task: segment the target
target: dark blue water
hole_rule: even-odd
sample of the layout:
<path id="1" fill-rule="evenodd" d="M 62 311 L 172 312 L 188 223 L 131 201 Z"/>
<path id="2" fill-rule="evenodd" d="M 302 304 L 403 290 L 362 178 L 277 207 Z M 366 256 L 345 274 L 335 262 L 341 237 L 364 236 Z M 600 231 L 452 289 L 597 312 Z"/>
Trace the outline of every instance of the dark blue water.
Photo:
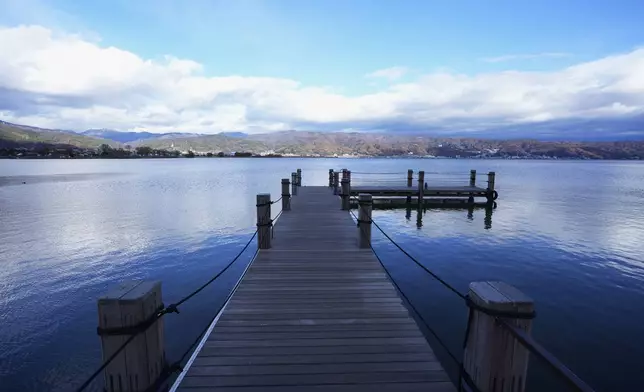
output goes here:
<path id="1" fill-rule="evenodd" d="M 484 210 L 429 210 L 420 216 L 400 210 L 377 211 L 373 218 L 407 250 L 465 293 L 471 280 L 504 280 L 535 298 L 538 313 L 532 335 L 598 391 L 638 390 L 644 383 L 641 361 L 644 356 L 644 340 L 641 335 L 644 319 L 644 164 L 633 162 L 562 162 L 548 161 L 269 159 L 185 159 L 171 160 L 0 161 L 0 387 L 2 391 L 70 390 L 100 364 L 100 344 L 96 333 L 96 299 L 114 282 L 133 279 L 161 279 L 165 303 L 170 303 L 208 279 L 236 254 L 254 231 L 256 193 L 270 192 L 278 198 L 280 181 L 297 168 L 303 169 L 304 185 L 326 185 L 329 168 L 352 168 L 355 181 L 370 180 L 359 172 L 399 172 L 403 179 L 408 169 L 456 173 L 465 182 L 470 169 L 497 171 L 498 207 L 490 217 Z M 427 276 L 374 231 L 376 250 L 410 299 L 454 352 L 460 354 L 467 312 L 461 301 Z M 170 360 L 178 357 L 210 319 L 254 251 L 250 251 L 214 285 L 183 307 L 181 314 L 165 317 L 167 350 Z M 530 375 L 533 390 L 563 388 L 563 384 L 531 358 Z M 449 358 L 438 350 L 448 369 Z"/>

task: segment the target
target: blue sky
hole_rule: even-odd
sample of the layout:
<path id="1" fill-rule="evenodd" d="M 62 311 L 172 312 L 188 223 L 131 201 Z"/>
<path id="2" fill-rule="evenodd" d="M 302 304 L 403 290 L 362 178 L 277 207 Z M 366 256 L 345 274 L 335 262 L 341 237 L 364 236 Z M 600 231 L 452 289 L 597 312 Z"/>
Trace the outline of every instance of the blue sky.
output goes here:
<path id="1" fill-rule="evenodd" d="M 634 68 L 642 58 L 644 7 L 643 1 L 418 1 L 314 0 L 158 1 L 0 0 L 0 25 L 14 37 L 23 37 L 27 47 L 18 48 L 37 70 L 40 84 L 33 82 L 33 75 L 23 75 L 24 84 L 0 87 L 38 96 L 22 97 L 31 107 L 18 110 L 0 106 L 0 119 L 35 122 L 45 126 L 104 127 L 135 129 L 217 132 L 222 130 L 271 131 L 286 128 L 336 130 L 422 130 L 467 132 L 547 121 L 582 119 L 605 119 L 636 119 L 628 132 L 638 132 L 644 101 L 633 96 L 644 92 L 643 69 Z M 131 55 L 141 60 L 143 69 L 124 71 L 124 80 L 115 80 L 112 98 L 90 91 L 105 89 L 104 83 L 93 83 L 104 75 L 85 75 L 87 84 L 72 92 L 58 91 L 43 75 L 60 78 L 73 76 L 46 67 L 42 54 L 45 41 L 63 56 L 83 56 L 83 43 L 97 48 L 94 54 L 117 67 Z M 165 75 L 170 78 L 184 78 L 175 85 L 153 92 L 154 78 L 141 86 L 130 73 L 153 74 L 164 70 L 143 71 L 146 61 L 167 71 L 169 57 L 196 64 L 187 75 Z M 218 118 L 198 117 L 201 112 L 193 110 L 196 101 L 203 110 L 214 109 Z M 186 89 L 184 102 L 165 95 L 174 89 Z M 593 108 L 577 107 L 584 96 L 598 102 Z M 293 116 L 276 107 L 280 102 L 288 106 L 294 99 Z M 519 84 L 522 94 L 510 97 L 512 84 Z M 546 107 L 558 99 L 568 110 Z M 127 106 L 113 98 L 120 94 L 129 96 Z M 152 121 L 160 111 L 167 120 L 163 124 Z M 45 29 L 51 38 L 36 35 L 34 28 Z M 201 93 L 186 85 L 209 85 Z M 513 98 L 526 109 L 512 110 Z M 85 97 L 89 103 L 82 105 L 72 99 Z M 435 96 L 423 96 L 423 90 L 437 91 Z M 526 97 L 533 101 L 536 95 L 545 102 L 526 102 Z M 450 115 L 432 115 L 442 109 Z M 109 47 L 120 52 L 111 57 Z M 483 92 L 489 86 L 500 91 Z M 516 73 L 517 81 L 506 75 Z"/>

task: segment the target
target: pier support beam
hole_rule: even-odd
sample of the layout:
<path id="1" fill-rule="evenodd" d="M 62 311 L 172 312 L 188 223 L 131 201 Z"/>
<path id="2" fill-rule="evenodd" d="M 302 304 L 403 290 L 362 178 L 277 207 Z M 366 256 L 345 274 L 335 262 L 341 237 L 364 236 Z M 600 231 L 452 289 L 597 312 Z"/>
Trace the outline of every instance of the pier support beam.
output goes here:
<path id="1" fill-rule="evenodd" d="M 521 392 L 525 390 L 529 351 L 519 342 L 497 321 L 498 317 L 530 334 L 534 309 L 534 301 L 512 286 L 502 282 L 472 282 L 470 286 L 468 295 L 473 305 L 470 309 L 470 315 L 464 355 L 464 369 L 481 392 Z"/>
<path id="2" fill-rule="evenodd" d="M 329 187 L 333 187 L 334 171 L 333 169 L 329 169 Z"/>
<path id="3" fill-rule="evenodd" d="M 163 306 L 161 292 L 161 281 L 134 281 L 120 284 L 98 299 L 98 311 L 99 323 L 98 332 L 101 337 L 102 353 L 103 362 L 111 357 L 130 337 L 133 333 L 140 332 L 104 370 L 104 390 L 110 392 L 143 391 L 152 386 L 159 378 L 166 365 L 164 349 L 164 328 L 162 319 L 158 319 L 150 325 L 146 325 Z M 146 329 L 142 332 L 138 331 L 137 327 Z"/>
<path id="4" fill-rule="evenodd" d="M 350 210 L 350 183 L 347 177 L 341 180 L 341 191 L 342 209 L 347 211 Z"/>
<path id="5" fill-rule="evenodd" d="M 301 169 L 297 169 L 297 185 L 299 188 L 302 184 L 302 178 Z"/>
<path id="6" fill-rule="evenodd" d="M 289 189 L 290 187 L 290 183 L 288 178 L 286 178 L 281 180 L 282 192 L 281 196 L 282 198 L 282 211 L 290 211 L 291 207 L 291 201 L 290 199 L 291 197 Z"/>
<path id="7" fill-rule="evenodd" d="M 259 194 L 256 196 L 257 206 L 257 226 L 258 230 L 257 237 L 259 249 L 271 249 L 271 230 L 272 226 L 271 207 L 271 198 L 270 194 Z"/>
<path id="8" fill-rule="evenodd" d="M 333 183 L 334 195 L 336 195 L 339 193 L 340 177 L 340 172 L 334 172 L 334 178 Z"/>
<path id="9" fill-rule="evenodd" d="M 488 203 L 492 203 L 496 198 L 497 192 L 496 194 L 495 187 L 495 172 L 489 172 L 488 175 L 487 195 L 487 199 Z"/>
<path id="10" fill-rule="evenodd" d="M 298 194 L 297 191 L 297 173 L 293 172 L 291 175 L 291 187 L 292 195 L 295 196 Z"/>
<path id="11" fill-rule="evenodd" d="M 370 248 L 371 244 L 372 215 L 372 194 L 359 194 L 358 198 L 359 212 L 358 218 L 359 238 L 359 248 Z"/>
<path id="12" fill-rule="evenodd" d="M 470 180 L 469 185 L 470 187 L 474 187 L 476 184 L 476 170 L 471 170 L 470 173 Z"/>
<path id="13" fill-rule="evenodd" d="M 419 190 L 418 197 L 418 208 L 422 208 L 424 204 L 424 188 L 425 190 L 424 183 L 424 171 L 419 171 L 418 174 L 418 192 Z"/>
<path id="14" fill-rule="evenodd" d="M 413 170 L 411 169 L 409 169 L 407 175 L 407 187 L 412 187 L 413 185 Z"/>

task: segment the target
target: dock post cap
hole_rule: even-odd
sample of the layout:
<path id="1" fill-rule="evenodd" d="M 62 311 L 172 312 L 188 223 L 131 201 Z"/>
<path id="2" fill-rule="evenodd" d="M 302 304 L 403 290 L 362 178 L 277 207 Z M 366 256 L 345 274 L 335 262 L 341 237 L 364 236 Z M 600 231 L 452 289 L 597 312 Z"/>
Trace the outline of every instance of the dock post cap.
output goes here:
<path id="1" fill-rule="evenodd" d="M 109 291 L 98 299 L 98 330 L 101 341 L 103 362 L 120 348 L 126 338 L 139 333 L 128 345 L 103 371 L 105 391 L 110 387 L 108 380 L 112 379 L 138 380 L 138 387 L 144 390 L 152 386 L 160 379 L 162 370 L 166 365 L 164 346 L 164 326 L 163 319 L 154 319 L 156 313 L 163 307 L 161 281 L 139 281 L 121 282 L 115 287 L 110 287 Z M 143 331 L 137 331 L 145 326 Z"/>
<path id="2" fill-rule="evenodd" d="M 463 359 L 464 369 L 471 377 L 477 388 L 483 392 L 497 391 L 492 385 L 515 385 L 515 380 L 520 380 L 517 386 L 513 391 L 520 392 L 525 391 L 529 354 L 529 350 L 517 341 L 511 334 L 506 331 L 497 318 L 504 320 L 529 335 L 534 317 L 534 300 L 516 288 L 506 283 L 497 281 L 480 281 L 470 283 L 468 295 L 468 305 L 470 309 Z"/>
<path id="3" fill-rule="evenodd" d="M 470 283 L 469 288 L 470 300 L 480 307 L 492 310 L 507 311 L 518 310 L 519 308 L 534 307 L 534 300 L 516 288 L 504 282 L 498 281 L 478 281 Z"/>

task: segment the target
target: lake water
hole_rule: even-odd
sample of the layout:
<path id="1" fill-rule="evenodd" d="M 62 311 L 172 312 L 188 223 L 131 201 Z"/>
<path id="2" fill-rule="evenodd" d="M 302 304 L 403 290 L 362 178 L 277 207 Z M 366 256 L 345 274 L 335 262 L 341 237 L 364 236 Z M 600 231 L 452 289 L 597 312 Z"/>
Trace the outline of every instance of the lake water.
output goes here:
<path id="1" fill-rule="evenodd" d="M 487 218 L 484 210 L 426 210 L 420 227 L 416 211 L 407 216 L 405 210 L 375 211 L 374 218 L 399 244 L 464 293 L 472 280 L 504 280 L 536 299 L 537 314 L 532 335 L 598 391 L 639 390 L 644 383 L 644 337 L 644 163 L 632 162 L 374 159 L 280 159 L 80 160 L 46 160 L 0 161 L 0 391 L 65 391 L 76 387 L 100 364 L 100 343 L 97 334 L 96 299 L 116 282 L 134 279 L 162 280 L 164 303 L 169 304 L 199 285 L 231 260 L 254 232 L 256 193 L 270 192 L 276 200 L 280 192 L 280 180 L 301 167 L 304 185 L 327 185 L 329 168 L 350 168 L 359 182 L 362 172 L 398 172 L 405 179 L 407 169 L 455 173 L 465 182 L 470 169 L 497 172 L 498 208 Z M 454 352 L 460 354 L 467 312 L 463 302 L 441 287 L 374 230 L 375 248 L 403 290 Z M 254 252 L 250 248 L 239 262 L 204 292 L 165 319 L 167 350 L 170 361 L 179 357 L 210 319 Z M 530 389 L 564 390 L 565 385 L 531 358 Z M 447 369 L 452 369 L 445 355 L 433 345 Z"/>

